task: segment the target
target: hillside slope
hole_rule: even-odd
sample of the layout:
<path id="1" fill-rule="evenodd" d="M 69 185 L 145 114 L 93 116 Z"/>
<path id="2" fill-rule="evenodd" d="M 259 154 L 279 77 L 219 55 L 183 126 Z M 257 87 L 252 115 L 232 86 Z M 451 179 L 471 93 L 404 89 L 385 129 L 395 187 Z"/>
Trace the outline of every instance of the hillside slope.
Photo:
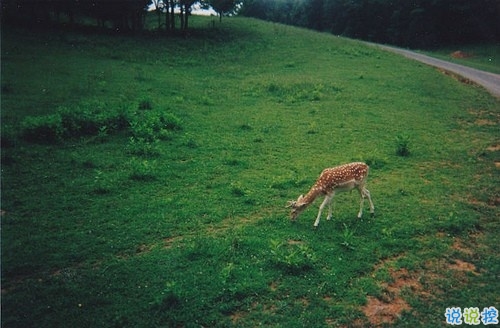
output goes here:
<path id="1" fill-rule="evenodd" d="M 498 137 L 500 103 L 481 88 L 461 83 L 427 66 L 353 41 L 325 34 L 243 18 L 225 19 L 214 27 L 211 18 L 192 18 L 193 33 L 186 39 L 152 34 L 138 38 L 65 31 L 2 30 L 2 324 L 6 327 L 254 327 L 259 325 L 279 327 L 366 326 L 386 323 L 414 327 L 445 326 L 446 307 L 486 307 L 498 305 L 498 256 L 497 249 L 499 182 L 500 151 Z M 336 196 L 333 220 L 322 220 L 317 230 L 311 229 L 320 201 L 306 210 L 294 225 L 288 219 L 287 201 L 307 192 L 323 168 L 351 161 L 365 161 L 371 166 L 368 183 L 377 216 L 356 219 L 359 202 L 356 192 Z"/>

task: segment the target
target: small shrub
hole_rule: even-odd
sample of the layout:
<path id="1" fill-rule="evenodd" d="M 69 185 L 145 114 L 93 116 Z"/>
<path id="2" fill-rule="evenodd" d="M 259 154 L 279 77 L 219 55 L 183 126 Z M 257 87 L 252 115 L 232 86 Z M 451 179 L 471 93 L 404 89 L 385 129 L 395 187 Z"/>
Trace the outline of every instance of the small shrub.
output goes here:
<path id="1" fill-rule="evenodd" d="M 410 146 L 409 148 L 410 141 L 410 137 L 406 135 L 397 135 L 395 140 L 396 144 L 396 154 L 399 156 L 406 157 L 410 155 Z"/>
<path id="2" fill-rule="evenodd" d="M 139 137 L 130 137 L 128 145 L 128 152 L 133 155 L 149 158 L 159 157 L 162 154 L 158 145 L 159 141 L 158 139 L 153 139 L 151 140 Z"/>
<path id="3" fill-rule="evenodd" d="M 251 125 L 247 123 L 243 123 L 245 124 L 242 124 L 238 127 L 243 131 L 249 131 L 253 129 Z"/>
<path id="4" fill-rule="evenodd" d="M 236 182 L 232 183 L 231 184 L 231 192 L 234 196 L 239 197 L 243 197 L 247 195 L 245 188 L 238 183 Z"/>
<path id="5" fill-rule="evenodd" d="M 134 137 L 139 139 L 143 139 L 148 142 L 152 142 L 155 140 L 170 140 L 173 135 L 173 131 L 182 130 L 181 120 L 175 115 L 168 113 L 161 113 L 149 111 L 142 113 L 136 114 L 129 123 Z"/>
<path id="6" fill-rule="evenodd" d="M 136 181 L 140 181 L 144 182 L 156 180 L 156 176 L 154 171 L 154 167 L 155 163 L 152 163 L 146 160 L 133 160 L 130 164 L 132 171 L 130 175 L 130 179 Z"/>
<path id="7" fill-rule="evenodd" d="M 104 172 L 100 170 L 96 170 L 96 174 L 94 178 L 94 186 L 93 191 L 94 193 L 99 195 L 103 195 L 111 193 L 112 190 L 114 185 L 114 181 L 106 174 Z"/>
<path id="8" fill-rule="evenodd" d="M 312 123 L 309 123 L 308 127 L 307 134 L 316 134 L 318 133 L 318 129 L 316 123 L 314 122 L 310 122 Z"/>
<path id="9" fill-rule="evenodd" d="M 353 244 L 353 239 L 355 231 L 356 230 L 350 230 L 345 223 L 343 223 L 344 229 L 342 234 L 343 240 L 341 244 L 343 246 L 348 249 L 352 250 L 354 249 Z"/>
<path id="10" fill-rule="evenodd" d="M 365 163 L 370 166 L 370 168 L 376 169 L 380 169 L 384 167 L 387 163 L 388 162 L 384 159 L 373 156 L 370 156 L 365 159 Z"/>
<path id="11" fill-rule="evenodd" d="M 235 167 L 243 165 L 243 162 L 237 159 L 226 159 L 222 162 L 226 165 Z"/>

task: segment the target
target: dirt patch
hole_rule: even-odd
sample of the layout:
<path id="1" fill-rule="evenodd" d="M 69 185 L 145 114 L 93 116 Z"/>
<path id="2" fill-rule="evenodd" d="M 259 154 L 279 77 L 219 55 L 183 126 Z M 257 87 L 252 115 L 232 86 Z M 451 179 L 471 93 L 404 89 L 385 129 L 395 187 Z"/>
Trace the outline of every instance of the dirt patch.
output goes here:
<path id="1" fill-rule="evenodd" d="M 235 324 L 241 319 L 245 317 L 245 313 L 243 312 L 235 312 L 230 315 L 230 318 L 233 324 Z"/>
<path id="2" fill-rule="evenodd" d="M 363 312 L 368 319 L 371 324 L 375 326 L 378 326 L 382 324 L 389 324 L 394 322 L 399 316 L 403 310 L 410 310 L 410 306 L 402 299 L 398 298 L 389 303 L 384 302 L 375 297 L 368 296 L 368 302 L 366 306 L 362 308 Z"/>
<path id="3" fill-rule="evenodd" d="M 455 238 L 453 243 L 452 245 L 452 249 L 453 249 L 469 256 L 472 256 L 474 253 L 470 248 L 466 246 L 460 238 Z"/>
<path id="4" fill-rule="evenodd" d="M 466 272 L 470 272 L 476 275 L 480 275 L 478 274 L 480 273 L 476 272 L 476 266 L 471 263 L 458 259 L 454 260 L 455 263 L 449 265 L 449 268 L 456 271 Z"/>
<path id="5" fill-rule="evenodd" d="M 230 314 L 229 313 L 229 318 L 230 318 L 233 325 L 238 326 L 239 321 L 245 318 L 252 312 L 258 311 L 262 313 L 269 314 L 273 314 L 277 312 L 278 310 L 277 306 L 274 304 L 269 305 L 267 304 L 262 304 L 258 302 L 253 302 L 249 308 L 248 311 L 237 311 Z"/>
<path id="6" fill-rule="evenodd" d="M 423 295 L 429 296 L 428 293 L 423 291 L 423 288 L 418 279 L 415 275 L 411 275 L 409 271 L 405 268 L 398 269 L 390 268 L 388 269 L 392 279 L 392 283 L 381 283 L 384 291 L 383 294 L 380 298 L 368 296 L 366 306 L 362 307 L 362 310 L 370 323 L 375 326 L 383 324 L 391 324 L 400 316 L 403 311 L 410 311 L 411 309 L 410 305 L 402 298 L 401 293 L 404 288 L 409 288 L 412 292 Z"/>
<path id="7" fill-rule="evenodd" d="M 479 126 L 490 126 L 497 125 L 497 123 L 491 120 L 487 119 L 479 119 L 475 121 L 475 124 Z"/>
<path id="8" fill-rule="evenodd" d="M 486 150 L 494 152 L 496 151 L 500 151 L 500 144 L 495 144 L 497 145 L 493 145 L 486 148 Z"/>
<path id="9" fill-rule="evenodd" d="M 470 85 L 477 85 L 475 82 L 469 79 L 462 76 L 449 71 L 441 68 L 436 69 L 441 72 L 443 74 L 449 76 L 458 81 L 465 84 Z"/>
<path id="10" fill-rule="evenodd" d="M 469 58 L 473 57 L 473 55 L 469 53 L 467 53 L 459 50 L 450 54 L 451 57 L 453 58 L 460 59 Z"/>
<path id="11" fill-rule="evenodd" d="M 470 274 L 480 275 L 474 264 L 457 257 L 468 257 L 475 255 L 476 241 L 480 236 L 480 234 L 472 234 L 466 243 L 462 238 L 454 238 L 451 249 L 455 251 L 456 258 L 450 259 L 445 257 L 425 262 L 421 270 L 410 271 L 406 268 L 398 268 L 397 262 L 404 257 L 404 254 L 400 254 L 382 261 L 374 266 L 374 272 L 371 276 L 375 276 L 379 270 L 383 270 L 389 273 L 390 279 L 379 283 L 383 292 L 376 297 L 372 296 L 367 296 L 367 304 L 361 308 L 371 326 L 376 326 L 394 323 L 401 315 L 405 311 L 413 311 L 408 302 L 404 299 L 403 295 L 410 293 L 424 300 L 429 300 L 443 294 L 439 287 L 439 281 L 451 275 L 453 280 L 466 284 L 470 278 Z M 434 238 L 447 238 L 444 233 L 438 232 Z"/>
<path id="12" fill-rule="evenodd" d="M 270 290 L 274 292 L 275 291 L 278 289 L 279 283 L 275 281 L 274 281 L 270 283 L 269 286 Z"/>

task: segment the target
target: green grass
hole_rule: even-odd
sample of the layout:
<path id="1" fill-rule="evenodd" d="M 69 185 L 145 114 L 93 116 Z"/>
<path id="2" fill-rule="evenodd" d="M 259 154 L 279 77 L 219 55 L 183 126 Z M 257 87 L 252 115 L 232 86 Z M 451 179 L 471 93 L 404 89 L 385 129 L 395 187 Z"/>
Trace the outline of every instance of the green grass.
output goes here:
<path id="1" fill-rule="evenodd" d="M 225 19 L 212 30 L 210 18 L 194 18 L 190 21 L 198 28 L 187 38 L 156 36 L 137 38 L 51 31 L 35 33 L 19 30 L 3 30 L 2 51 L 2 211 L 2 325 L 6 327 L 128 327 L 271 326 L 275 327 L 368 326 L 373 319 L 362 311 L 372 297 L 390 302 L 397 297 L 404 299 L 409 309 L 393 315 L 394 326 L 445 326 L 445 307 L 498 307 L 498 276 L 500 261 L 497 253 L 499 182 L 499 127 L 500 103 L 481 88 L 463 84 L 421 64 L 349 40 L 315 32 L 243 18 Z M 305 211 L 296 223 L 289 222 L 286 202 L 307 191 L 323 168 L 355 160 L 367 161 L 371 166 L 368 185 L 376 208 L 376 217 L 357 220 L 358 195 L 349 193 L 336 196 L 333 221 L 322 220 L 317 231 L 312 228 L 319 201 Z M 26 126 L 51 121 L 52 116 L 70 110 L 105 117 L 90 134 L 61 123 L 65 132 L 50 140 L 23 139 Z M 404 271 L 407 281 L 418 281 L 419 286 L 395 288 Z M 474 266 L 473 270 L 458 271 L 456 259 Z M 128 123 L 120 129 L 108 128 L 125 118 Z"/>
<path id="2" fill-rule="evenodd" d="M 428 55 L 459 64 L 494 73 L 500 74 L 500 43 L 494 43 L 490 44 L 465 45 L 440 49 L 430 52 L 426 52 Z M 460 54 L 456 53 L 460 51 Z"/>

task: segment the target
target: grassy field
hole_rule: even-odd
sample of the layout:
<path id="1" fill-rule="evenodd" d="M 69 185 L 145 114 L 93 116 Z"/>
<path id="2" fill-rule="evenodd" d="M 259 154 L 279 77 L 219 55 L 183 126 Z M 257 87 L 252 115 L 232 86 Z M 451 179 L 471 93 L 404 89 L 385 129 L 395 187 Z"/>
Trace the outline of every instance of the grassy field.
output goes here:
<path id="1" fill-rule="evenodd" d="M 430 67 L 336 36 L 242 18 L 225 19 L 213 29 L 210 18 L 192 18 L 195 29 L 188 38 L 156 36 L 134 37 L 53 31 L 2 30 L 2 327 L 349 327 L 392 325 L 399 327 L 444 327 L 446 307 L 500 307 L 498 246 L 500 189 L 500 103 L 481 88 L 463 84 Z M 323 168 L 351 161 L 366 161 L 371 167 L 368 184 L 377 216 L 357 219 L 358 193 L 346 193 L 336 197 L 333 219 L 312 228 L 319 200 L 291 224 L 285 203 L 308 191 Z"/>

